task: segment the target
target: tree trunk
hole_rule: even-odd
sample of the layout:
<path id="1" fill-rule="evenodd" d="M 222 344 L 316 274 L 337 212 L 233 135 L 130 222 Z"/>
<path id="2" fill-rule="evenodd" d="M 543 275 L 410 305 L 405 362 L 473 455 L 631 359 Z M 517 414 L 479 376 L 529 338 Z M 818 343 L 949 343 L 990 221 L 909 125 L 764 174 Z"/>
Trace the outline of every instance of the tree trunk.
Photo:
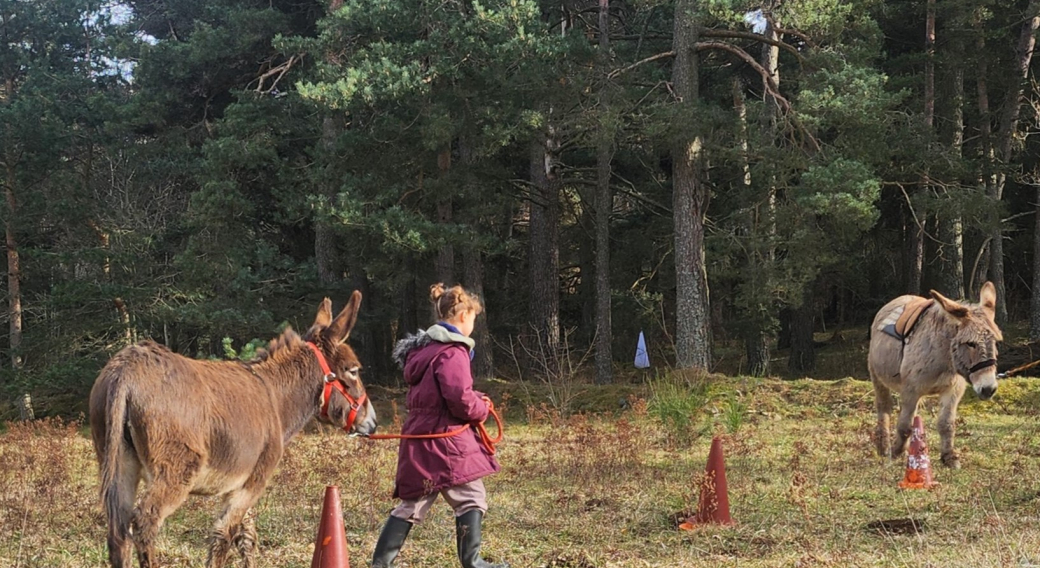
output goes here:
<path id="1" fill-rule="evenodd" d="M 416 299 L 418 295 L 415 277 L 414 273 L 408 277 L 401 291 L 400 323 L 398 335 L 402 337 L 406 334 L 414 333 L 420 327 L 419 318 L 417 312 L 417 304 Z"/>
<path id="2" fill-rule="evenodd" d="M 709 303 L 704 252 L 704 218 L 708 203 L 708 192 L 699 176 L 704 142 L 699 134 L 686 132 L 673 149 L 673 173 L 674 256 L 676 271 L 676 366 L 681 369 L 693 368 L 707 371 L 710 366 Z M 698 57 L 695 47 L 700 32 L 695 14 L 696 4 L 695 0 L 677 0 L 675 11 L 674 38 L 673 89 L 681 107 L 692 111 L 699 99 Z"/>
<path id="3" fill-rule="evenodd" d="M 554 133 L 550 130 L 545 137 L 532 143 L 530 171 L 533 190 L 530 204 L 529 279 L 529 325 L 534 337 L 530 345 L 538 370 L 554 375 L 558 372 L 558 358 L 560 354 L 559 305 L 559 233 L 560 215 L 559 182 L 555 171 L 557 143 Z"/>
<path id="4" fill-rule="evenodd" d="M 965 297 L 963 252 L 963 223 L 959 201 L 944 215 L 939 219 L 940 227 L 940 239 L 942 243 L 941 268 L 941 277 L 943 293 L 959 299 Z M 951 75 L 951 91 L 952 97 L 950 149 L 953 156 L 959 160 L 962 154 L 964 127 L 963 105 L 964 101 L 964 68 L 961 62 L 963 49 L 954 48 L 953 69 Z"/>
<path id="5" fill-rule="evenodd" d="M 988 73 L 988 59 L 985 55 L 985 32 L 981 27 L 980 23 L 976 22 L 977 31 L 976 48 L 977 59 L 976 64 L 976 88 L 979 117 L 980 147 L 980 169 L 977 181 L 978 186 L 988 193 L 989 189 L 993 183 L 992 176 L 994 158 L 992 140 L 992 119 L 989 106 L 987 77 Z M 966 289 L 966 293 L 972 297 L 976 297 L 982 284 L 988 279 L 990 260 L 990 249 L 989 244 L 991 237 L 984 240 L 969 277 L 969 284 Z"/>
<path id="6" fill-rule="evenodd" d="M 454 269 L 455 257 L 453 244 L 447 240 L 438 253 L 436 261 L 436 273 L 438 281 L 442 282 L 449 286 L 455 284 Z M 437 222 L 442 225 L 450 225 L 453 221 L 453 205 L 451 197 L 445 197 L 437 202 Z M 451 154 L 450 149 L 446 149 L 439 153 L 437 158 L 439 172 L 442 179 L 447 176 L 451 168 Z"/>
<path id="7" fill-rule="evenodd" d="M 1032 289 L 1030 311 L 1030 338 L 1034 340 L 1040 339 L 1040 173 L 1037 174 L 1035 193 L 1035 224 L 1033 242 L 1033 270 Z"/>
<path id="8" fill-rule="evenodd" d="M 336 231 L 325 212 L 319 211 L 314 220 L 315 242 L 315 257 L 319 282 L 325 285 L 333 285 L 339 282 L 341 278 L 336 242 Z M 337 137 L 339 133 L 339 126 L 332 117 L 326 117 L 323 121 L 321 143 L 327 159 L 326 167 L 331 169 L 334 162 L 332 155 Z M 323 189 L 323 201 L 330 206 L 335 195 L 335 188 L 330 186 Z M 334 177 L 328 174 L 327 179 Z"/>
<path id="9" fill-rule="evenodd" d="M 1040 0 L 1031 0 L 1026 15 L 1027 19 L 1022 26 L 1014 60 L 1015 66 L 1013 70 L 1014 84 L 1006 91 L 996 143 L 996 157 L 1003 167 L 997 171 L 989 192 L 991 198 L 999 202 L 1002 198 L 1006 177 L 1005 169 L 1011 162 L 1014 137 L 1020 115 L 1024 81 L 1028 78 L 1029 70 L 1035 44 L 1037 30 L 1040 26 Z M 1001 327 L 1007 323 L 1007 309 L 1004 267 L 1002 227 L 997 227 L 993 232 L 990 247 L 991 278 L 997 291 L 996 321 Z"/>
<path id="10" fill-rule="evenodd" d="M 366 374 L 374 384 L 390 384 L 400 376 L 400 370 L 391 364 L 392 339 L 390 321 L 382 318 L 362 318 L 362 324 L 357 326 L 351 335 L 351 344 L 360 359 L 366 366 Z M 379 290 L 372 286 L 370 279 L 364 273 L 351 276 L 354 287 L 362 293 L 366 307 L 366 313 L 380 313 L 383 308 L 383 297 Z"/>
<path id="11" fill-rule="evenodd" d="M 742 321 L 741 332 L 744 342 L 747 368 L 742 370 L 752 376 L 766 376 L 769 372 L 770 355 L 767 335 L 757 316 L 756 310 L 743 308 L 740 315 Z M 738 118 L 739 143 L 741 151 L 740 165 L 743 173 L 742 182 L 745 191 L 750 197 L 752 190 L 752 181 L 749 156 L 747 113 L 742 84 L 739 78 L 734 77 L 731 84 L 734 107 Z M 746 264 L 743 268 L 743 280 L 759 278 L 762 261 L 759 251 L 749 248 L 746 254 Z M 754 238 L 756 231 L 767 230 L 757 224 L 755 211 L 748 211 L 744 219 L 743 228 L 746 234 Z M 769 57 L 763 49 L 763 58 Z M 757 291 L 756 285 L 748 288 Z M 767 122 L 764 115 L 763 121 Z"/>
<path id="12" fill-rule="evenodd" d="M 746 373 L 750 376 L 759 377 L 769 376 L 771 369 L 770 363 L 771 355 L 767 335 L 760 332 L 746 335 L 744 343 L 747 365 Z"/>
<path id="13" fill-rule="evenodd" d="M 476 344 L 476 348 L 472 365 L 473 377 L 479 379 L 490 378 L 494 376 L 494 367 L 493 346 L 487 322 L 489 314 L 485 311 L 483 316 L 477 318 L 472 335 Z M 468 290 L 484 300 L 484 292 L 483 277 L 484 271 L 481 251 L 471 247 L 466 247 L 463 252 L 464 283 Z"/>
<path id="14" fill-rule="evenodd" d="M 610 217 L 613 209 L 613 198 L 610 186 L 613 151 L 613 134 L 601 125 L 597 145 L 597 183 L 595 203 L 595 296 L 596 300 L 595 319 L 596 323 L 595 350 L 596 384 L 606 384 L 612 382 L 612 333 L 611 310 L 609 234 Z M 599 0 L 599 42 L 600 56 L 605 70 L 609 61 L 609 0 Z M 606 100 L 608 93 L 602 92 L 602 113 L 607 114 L 609 110 Z M 608 84 L 601 87 L 606 92 Z"/>
<path id="15" fill-rule="evenodd" d="M 927 0 L 926 7 L 926 27 L 925 40 L 926 54 L 924 72 L 924 108 L 923 117 L 926 139 L 930 141 L 934 123 L 935 95 L 935 27 L 936 17 L 935 0 Z M 907 289 L 908 294 L 920 295 L 921 290 L 924 261 L 924 227 L 925 219 L 918 215 L 918 222 L 911 225 L 909 244 L 909 267 Z M 929 190 L 930 180 L 927 168 L 921 177 L 918 189 L 916 193 L 925 195 Z"/>
<path id="16" fill-rule="evenodd" d="M 5 230 L 7 254 L 8 276 L 9 332 L 9 344 L 12 367 L 16 370 L 21 369 L 23 365 L 23 359 L 21 353 L 23 323 L 20 286 L 22 277 L 17 238 L 14 227 L 14 221 L 17 217 L 17 203 L 13 187 L 16 179 L 13 165 L 8 164 L 6 170 L 7 177 L 5 185 L 5 195 L 7 207 Z"/>
<path id="17" fill-rule="evenodd" d="M 747 192 L 751 192 L 752 179 L 750 166 L 749 145 L 749 133 L 747 117 L 747 111 L 742 81 L 739 77 L 735 76 L 731 82 L 731 86 L 734 108 L 737 115 L 739 128 L 738 132 L 740 151 L 740 163 L 742 174 L 741 182 Z"/>
<path id="18" fill-rule="evenodd" d="M 607 384 L 612 382 L 612 339 L 609 238 L 609 225 L 613 200 L 612 193 L 610 189 L 611 163 L 613 151 L 611 141 L 605 133 L 601 133 L 603 140 L 598 141 L 597 154 L 597 189 L 595 203 L 596 212 L 595 283 L 596 312 L 595 360 L 597 384 Z"/>
<path id="19" fill-rule="evenodd" d="M 31 421 L 35 420 L 35 415 L 31 395 L 28 393 L 24 393 L 19 399 L 18 404 L 20 419 L 22 421 Z"/>
<path id="20" fill-rule="evenodd" d="M 816 369 L 815 344 L 813 335 L 814 329 L 814 309 L 811 288 L 807 287 L 802 304 L 793 308 L 791 312 L 790 330 L 791 334 L 791 347 L 788 368 L 792 373 L 811 373 Z"/>
<path id="21" fill-rule="evenodd" d="M 746 314 L 747 325 L 744 334 L 745 355 L 747 360 L 747 373 L 752 376 L 766 376 L 771 372 L 770 334 L 770 321 L 764 314 L 773 314 L 770 297 L 755 298 L 755 307 Z M 775 210 L 776 206 L 776 180 L 772 177 L 766 181 L 766 193 L 761 211 L 757 207 L 748 221 L 749 233 L 764 234 L 766 244 L 753 250 L 747 277 L 753 279 L 767 278 L 771 274 L 774 255 L 773 243 L 776 236 Z M 761 119 L 762 143 L 772 146 L 776 138 L 776 129 L 779 110 L 778 102 L 774 96 L 767 93 L 764 97 L 764 107 Z M 763 68 L 768 72 L 774 85 L 779 86 L 781 79 L 779 72 L 779 46 L 762 43 L 760 59 Z M 771 2 L 764 6 L 769 17 L 764 37 L 778 43 L 783 37 L 776 31 L 779 24 L 779 15 L 772 13 L 777 2 Z M 735 92 L 735 105 L 739 101 L 742 126 L 745 121 L 742 94 Z M 744 182 L 746 186 L 751 186 L 750 168 L 745 158 L 744 163 Z M 755 290 L 772 290 L 772 282 L 751 286 Z M 747 153 L 746 143 L 741 143 Z"/>

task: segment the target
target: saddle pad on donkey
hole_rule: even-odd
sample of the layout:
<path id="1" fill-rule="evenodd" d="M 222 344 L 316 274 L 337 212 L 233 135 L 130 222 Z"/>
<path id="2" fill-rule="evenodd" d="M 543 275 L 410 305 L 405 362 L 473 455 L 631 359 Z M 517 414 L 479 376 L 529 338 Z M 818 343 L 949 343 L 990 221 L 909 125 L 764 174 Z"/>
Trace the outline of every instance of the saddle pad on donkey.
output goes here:
<path id="1" fill-rule="evenodd" d="M 935 300 L 922 297 L 916 297 L 906 303 L 895 308 L 879 323 L 877 329 L 899 340 L 905 339 L 911 332 L 922 314 L 935 303 Z"/>

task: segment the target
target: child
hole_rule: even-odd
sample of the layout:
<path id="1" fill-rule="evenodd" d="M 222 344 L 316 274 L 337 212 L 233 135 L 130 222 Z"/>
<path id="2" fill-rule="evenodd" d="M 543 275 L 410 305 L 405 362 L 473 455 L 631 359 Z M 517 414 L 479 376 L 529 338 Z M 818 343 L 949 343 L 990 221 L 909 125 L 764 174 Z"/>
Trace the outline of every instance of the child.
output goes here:
<path id="1" fill-rule="evenodd" d="M 508 564 L 489 564 L 480 557 L 481 525 L 487 506 L 483 477 L 499 471 L 500 467 L 494 458 L 481 444 L 473 428 L 451 437 L 431 439 L 401 439 L 394 496 L 402 500 L 392 511 L 379 537 L 371 564 L 372 568 L 391 568 L 413 524 L 420 523 L 438 495 L 442 495 L 455 512 L 458 555 L 463 568 L 508 568 Z M 427 330 L 398 341 L 393 356 L 402 367 L 409 390 L 407 397 L 408 416 L 402 428 L 402 434 L 432 434 L 457 430 L 460 425 L 485 420 L 489 412 L 481 393 L 474 391 L 470 367 L 474 341 L 470 338 L 476 317 L 483 309 L 480 300 L 459 286 L 446 289 L 443 284 L 432 285 L 430 297 L 438 323 Z"/>

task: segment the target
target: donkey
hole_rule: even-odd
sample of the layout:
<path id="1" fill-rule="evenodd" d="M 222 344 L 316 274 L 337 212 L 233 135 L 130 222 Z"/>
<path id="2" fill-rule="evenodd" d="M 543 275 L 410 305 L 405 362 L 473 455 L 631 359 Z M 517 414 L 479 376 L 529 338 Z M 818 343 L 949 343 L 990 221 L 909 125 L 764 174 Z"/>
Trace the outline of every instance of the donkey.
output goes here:
<path id="1" fill-rule="evenodd" d="M 971 385 L 980 399 L 989 400 L 997 389 L 997 342 L 1004 338 L 995 321 L 996 292 L 992 283 L 986 282 L 981 288 L 979 304 L 963 304 L 949 299 L 934 290 L 930 291 L 931 299 L 908 295 L 900 296 L 882 307 L 873 321 L 868 358 L 868 367 L 875 391 L 877 416 L 876 442 L 879 455 L 897 458 L 904 452 L 912 428 L 911 423 L 921 397 L 938 394 L 940 406 L 938 425 L 941 441 L 941 462 L 954 469 L 961 467 L 954 446 L 954 430 L 957 406 L 965 391 L 967 383 Z M 896 427 L 896 444 L 890 447 L 890 418 L 894 402 L 892 391 L 899 392 L 901 409 Z"/>
<path id="2" fill-rule="evenodd" d="M 191 360 L 151 341 L 124 348 L 111 359 L 98 376 L 90 395 L 89 414 L 93 442 L 100 468 L 101 498 L 108 522 L 108 549 L 112 568 L 131 568 L 130 545 L 135 546 L 140 568 L 158 567 L 153 545 L 163 521 L 186 501 L 189 494 L 223 496 L 223 511 L 213 530 L 207 564 L 208 568 L 224 567 L 233 546 L 243 558 L 243 566 L 253 568 L 257 538 L 251 507 L 257 502 L 282 455 L 284 447 L 320 410 L 320 418 L 354 434 L 366 435 L 376 431 L 376 416 L 359 377 L 360 362 L 346 341 L 357 319 L 361 296 L 356 290 L 342 312 L 333 320 L 331 300 L 323 300 L 313 324 L 303 339 L 289 328 L 251 363 Z M 138 484 L 143 479 L 146 485 L 135 508 Z"/>

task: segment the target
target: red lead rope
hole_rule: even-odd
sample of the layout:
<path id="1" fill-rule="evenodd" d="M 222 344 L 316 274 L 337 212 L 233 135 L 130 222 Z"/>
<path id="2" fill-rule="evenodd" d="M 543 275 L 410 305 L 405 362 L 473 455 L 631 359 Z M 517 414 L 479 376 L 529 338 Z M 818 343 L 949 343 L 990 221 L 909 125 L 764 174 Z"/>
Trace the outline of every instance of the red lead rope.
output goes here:
<path id="1" fill-rule="evenodd" d="M 486 419 L 483 421 L 465 424 L 456 429 L 447 432 L 432 434 L 377 434 L 367 435 L 368 438 L 377 440 L 392 439 L 436 439 L 452 437 L 458 435 L 472 427 L 476 429 L 482 445 L 491 455 L 495 454 L 497 445 L 502 441 L 504 432 L 502 419 L 495 410 L 492 401 L 484 395 L 483 399 L 487 404 L 490 416 L 494 419 L 497 429 L 497 436 L 492 439 L 485 426 Z"/>

